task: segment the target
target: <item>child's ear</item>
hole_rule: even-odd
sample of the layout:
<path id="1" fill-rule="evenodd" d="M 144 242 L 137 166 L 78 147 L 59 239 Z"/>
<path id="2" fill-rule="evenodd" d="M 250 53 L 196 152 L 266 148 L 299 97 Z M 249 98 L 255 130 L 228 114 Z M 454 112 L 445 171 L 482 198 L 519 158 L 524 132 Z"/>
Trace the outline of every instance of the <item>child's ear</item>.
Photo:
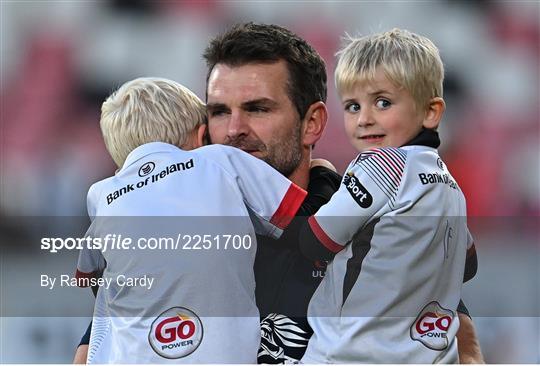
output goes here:
<path id="1" fill-rule="evenodd" d="M 326 106 L 323 102 L 319 101 L 312 104 L 308 109 L 304 118 L 305 125 L 304 123 L 303 137 L 302 141 L 305 146 L 313 146 L 321 137 L 325 127 L 328 118 L 328 114 Z"/>
<path id="2" fill-rule="evenodd" d="M 442 97 L 435 97 L 430 100 L 424 119 L 423 123 L 423 127 L 430 129 L 436 129 L 438 126 L 445 110 L 445 103 Z"/>
<path id="3" fill-rule="evenodd" d="M 190 150 L 198 148 L 207 144 L 206 137 L 206 130 L 207 124 L 202 124 L 195 127 L 187 136 L 185 143 L 179 147 L 185 150 Z"/>
<path id="4" fill-rule="evenodd" d="M 197 127 L 197 138 L 196 143 L 197 141 L 197 147 L 200 147 L 208 144 L 207 128 L 207 124 L 202 124 Z"/>

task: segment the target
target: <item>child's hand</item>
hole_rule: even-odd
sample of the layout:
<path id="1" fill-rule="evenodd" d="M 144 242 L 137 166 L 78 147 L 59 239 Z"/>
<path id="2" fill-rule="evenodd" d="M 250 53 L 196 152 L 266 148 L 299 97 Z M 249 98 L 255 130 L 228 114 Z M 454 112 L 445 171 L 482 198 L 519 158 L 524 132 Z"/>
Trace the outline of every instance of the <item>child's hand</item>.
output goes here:
<path id="1" fill-rule="evenodd" d="M 333 164 L 327 160 L 325 159 L 319 158 L 315 158 L 317 159 L 312 159 L 310 165 L 310 169 L 319 166 L 321 166 L 331 170 L 335 172 L 337 172 L 337 170 Z"/>

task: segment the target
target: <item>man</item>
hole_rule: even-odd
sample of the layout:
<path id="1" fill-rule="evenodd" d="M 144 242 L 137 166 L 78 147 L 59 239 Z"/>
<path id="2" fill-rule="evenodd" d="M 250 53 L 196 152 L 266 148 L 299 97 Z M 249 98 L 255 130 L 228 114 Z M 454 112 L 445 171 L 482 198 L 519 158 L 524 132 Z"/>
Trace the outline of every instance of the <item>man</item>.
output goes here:
<path id="1" fill-rule="evenodd" d="M 309 189 L 311 152 L 314 144 L 320 139 L 327 121 L 326 98 L 326 75 L 324 62 L 313 48 L 295 34 L 279 26 L 248 23 L 235 26 L 209 43 L 204 55 L 208 65 L 207 84 L 207 105 L 210 137 L 212 142 L 236 146 L 264 160 L 301 187 Z M 306 321 L 307 305 L 320 280 L 319 273 L 322 266 L 320 262 L 311 262 L 300 255 L 296 246 L 285 243 L 277 245 L 269 239 L 260 241 L 255 264 L 256 288 L 256 297 L 262 320 L 262 341 L 258 362 L 276 363 L 301 359 L 312 331 Z M 461 362 L 483 362 L 471 319 L 466 315 L 460 313 L 461 326 L 458 335 Z M 311 207 L 315 212 L 319 207 Z M 330 185 L 331 178 L 325 182 Z"/>
<path id="2" fill-rule="evenodd" d="M 312 185 L 324 186 L 329 191 L 337 191 L 336 177 L 330 170 L 320 167 L 310 170 L 312 148 L 322 135 L 328 116 L 325 104 L 327 91 L 325 63 L 318 54 L 306 41 L 284 28 L 273 25 L 247 23 L 234 26 L 211 41 L 204 54 L 208 66 L 207 81 L 207 103 L 209 135 L 212 142 L 236 146 L 267 162 L 309 193 Z M 281 363 L 300 359 L 303 355 L 312 332 L 306 318 L 308 304 L 324 273 L 325 263 L 309 261 L 301 255 L 296 244 L 284 238 L 278 243 L 258 238 L 258 249 L 255 261 L 256 297 L 261 317 L 261 348 L 259 352 L 259 363 Z M 461 362 L 478 363 L 483 362 L 472 321 L 465 314 L 460 314 L 461 325 L 458 335 Z M 319 194 L 317 202 L 301 209 L 300 215 L 311 215 L 329 199 L 330 194 Z M 85 362 L 87 349 L 84 345 L 78 348 L 75 362 Z"/>
<path id="3" fill-rule="evenodd" d="M 207 107 L 211 142 L 231 145 L 242 149 L 264 160 L 304 189 L 308 188 L 312 147 L 320 138 L 327 122 L 326 95 L 326 72 L 324 62 L 315 50 L 299 37 L 280 27 L 248 23 L 234 27 L 211 42 L 204 53 L 208 65 L 207 84 Z M 303 258 L 295 246 L 283 241 L 278 244 L 260 237 L 255 266 L 256 298 L 262 319 L 262 343 L 258 362 L 271 363 L 299 360 L 303 353 L 311 333 L 305 317 L 308 303 L 319 282 L 319 269 L 316 264 Z"/>

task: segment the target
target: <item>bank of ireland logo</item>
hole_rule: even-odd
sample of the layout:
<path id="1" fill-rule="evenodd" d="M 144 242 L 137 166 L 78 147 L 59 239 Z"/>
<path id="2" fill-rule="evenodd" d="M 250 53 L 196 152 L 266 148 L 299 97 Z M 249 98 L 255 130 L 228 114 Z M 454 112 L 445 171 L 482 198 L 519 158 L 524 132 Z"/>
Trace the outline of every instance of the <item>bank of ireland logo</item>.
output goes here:
<path id="1" fill-rule="evenodd" d="M 444 164 L 440 158 L 437 158 L 437 163 L 438 167 L 442 170 L 444 170 Z"/>
<path id="2" fill-rule="evenodd" d="M 420 342 L 425 346 L 434 350 L 443 350 L 447 348 L 449 343 L 447 336 L 447 333 L 452 323 L 454 316 L 453 311 L 443 308 L 437 301 L 432 301 L 424 307 L 410 328 L 410 335 L 412 339 Z"/>
<path id="3" fill-rule="evenodd" d="M 147 162 L 141 166 L 138 173 L 140 177 L 143 177 L 149 174 L 154 170 L 155 166 L 156 165 L 152 162 Z"/>
<path id="4" fill-rule="evenodd" d="M 178 359 L 189 355 L 195 351 L 201 343 L 203 336 L 203 328 L 202 323 L 198 316 L 192 311 L 183 307 L 174 307 L 162 312 L 153 322 L 148 337 L 149 342 L 153 350 L 159 355 L 168 359 Z"/>

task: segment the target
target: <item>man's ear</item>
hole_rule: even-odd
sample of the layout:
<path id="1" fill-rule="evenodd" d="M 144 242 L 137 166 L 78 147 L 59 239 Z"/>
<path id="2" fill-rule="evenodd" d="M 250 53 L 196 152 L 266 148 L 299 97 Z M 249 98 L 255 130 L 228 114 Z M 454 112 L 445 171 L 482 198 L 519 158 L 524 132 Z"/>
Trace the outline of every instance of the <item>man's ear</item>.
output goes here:
<path id="1" fill-rule="evenodd" d="M 328 117 L 328 112 L 325 104 L 321 101 L 312 104 L 308 109 L 304 118 L 303 125 L 304 125 L 303 132 L 303 137 L 302 141 L 304 146 L 313 146 L 321 137 L 326 125 Z"/>
<path id="2" fill-rule="evenodd" d="M 433 129 L 433 130 L 437 128 L 442 118 L 443 114 L 445 110 L 445 103 L 443 99 L 444 98 L 436 97 L 430 100 L 423 122 L 423 127 L 429 129 Z"/>

